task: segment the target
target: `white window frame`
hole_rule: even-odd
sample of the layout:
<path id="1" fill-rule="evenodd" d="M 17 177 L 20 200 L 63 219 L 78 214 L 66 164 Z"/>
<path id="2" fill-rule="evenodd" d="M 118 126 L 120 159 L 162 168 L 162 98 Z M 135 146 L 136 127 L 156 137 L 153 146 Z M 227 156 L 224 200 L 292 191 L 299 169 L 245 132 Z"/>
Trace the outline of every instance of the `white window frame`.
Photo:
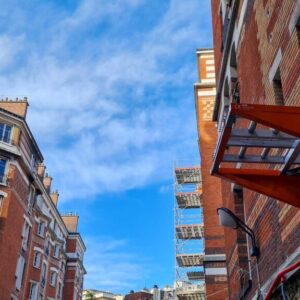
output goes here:
<path id="1" fill-rule="evenodd" d="M 9 161 L 6 157 L 0 156 L 1 161 L 2 160 L 5 160 L 5 166 L 3 174 L 0 174 L 0 184 L 5 185 L 6 185 L 6 178 L 8 166 L 8 161 Z M 2 179 L 1 177 L 2 175 Z"/>
<path id="2" fill-rule="evenodd" d="M 2 136 L 0 136 L 0 140 L 1 142 L 10 144 L 11 143 L 11 139 L 13 130 L 13 126 L 10 125 L 5 123 L 0 122 L 0 126 L 2 123 L 4 126 Z M 6 141 L 4 141 L 5 132 L 7 127 L 10 127 L 10 134 L 8 138 L 8 142 Z"/>
<path id="3" fill-rule="evenodd" d="M 56 285 L 57 275 L 57 271 L 55 270 L 51 270 L 50 276 L 50 280 L 49 284 L 53 287 L 57 286 Z"/>
<path id="4" fill-rule="evenodd" d="M 60 253 L 60 245 L 59 244 L 55 244 L 54 246 L 53 257 L 58 258 Z"/>
<path id="5" fill-rule="evenodd" d="M 39 290 L 39 286 L 38 282 L 31 281 L 30 284 L 29 300 L 38 300 Z M 35 288 L 35 290 L 32 289 Z"/>
<path id="6" fill-rule="evenodd" d="M 34 203 L 34 200 L 36 196 L 36 192 L 35 189 L 31 184 L 29 188 L 28 203 L 28 210 L 31 214 Z"/>
<path id="7" fill-rule="evenodd" d="M 41 220 L 38 225 L 37 233 L 38 235 L 39 236 L 43 238 L 45 238 L 45 234 L 46 222 Z"/>
<path id="8" fill-rule="evenodd" d="M 16 273 L 15 272 L 16 282 L 16 289 L 19 290 L 21 289 L 22 285 L 23 278 L 25 266 L 25 258 L 21 255 L 20 255 L 17 262 Z"/>
<path id="9" fill-rule="evenodd" d="M 39 269 L 41 268 L 41 263 L 42 253 L 40 251 L 36 250 L 34 251 L 33 266 L 33 267 Z"/>
<path id="10" fill-rule="evenodd" d="M 43 259 L 41 270 L 41 287 L 44 289 L 46 285 L 47 279 L 48 265 L 46 261 L 44 260 Z M 44 280 L 44 285 L 42 285 L 42 281 Z M 45 269 L 44 267 L 45 265 Z"/>
<path id="11" fill-rule="evenodd" d="M 22 249 L 26 251 L 28 246 L 30 232 L 31 226 L 31 225 L 26 219 L 23 225 L 22 236 Z"/>
<path id="12" fill-rule="evenodd" d="M 5 199 L 4 195 L 1 195 L 0 193 L 0 214 L 1 216 L 4 204 Z"/>

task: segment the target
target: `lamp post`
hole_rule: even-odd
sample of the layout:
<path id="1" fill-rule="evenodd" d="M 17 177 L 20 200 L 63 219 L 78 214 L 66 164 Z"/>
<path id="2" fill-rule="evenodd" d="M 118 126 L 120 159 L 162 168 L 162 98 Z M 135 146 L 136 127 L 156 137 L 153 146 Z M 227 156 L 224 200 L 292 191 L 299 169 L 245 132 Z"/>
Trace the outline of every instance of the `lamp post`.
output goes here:
<path id="1" fill-rule="evenodd" d="M 260 253 L 259 249 L 256 243 L 255 235 L 252 229 L 250 228 L 240 219 L 231 211 L 226 208 L 222 207 L 217 209 L 217 212 L 219 216 L 220 225 L 221 225 L 228 228 L 235 229 L 241 228 L 244 232 L 250 236 L 252 244 L 251 255 L 253 257 L 259 258 Z"/>

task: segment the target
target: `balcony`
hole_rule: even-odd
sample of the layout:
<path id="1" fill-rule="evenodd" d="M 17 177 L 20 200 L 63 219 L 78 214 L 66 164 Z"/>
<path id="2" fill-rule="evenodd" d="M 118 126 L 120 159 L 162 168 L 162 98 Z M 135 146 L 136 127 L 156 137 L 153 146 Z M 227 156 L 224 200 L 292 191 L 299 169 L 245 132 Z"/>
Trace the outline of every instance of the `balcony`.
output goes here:
<path id="1" fill-rule="evenodd" d="M 212 168 L 212 174 L 247 188 L 295 206 L 300 207 L 300 176 L 298 176 L 300 172 L 299 166 L 300 162 L 300 129 L 299 125 L 300 115 L 300 107 L 277 106 L 271 105 L 237 104 L 231 104 L 225 124 L 219 137 L 214 156 L 214 160 Z"/>

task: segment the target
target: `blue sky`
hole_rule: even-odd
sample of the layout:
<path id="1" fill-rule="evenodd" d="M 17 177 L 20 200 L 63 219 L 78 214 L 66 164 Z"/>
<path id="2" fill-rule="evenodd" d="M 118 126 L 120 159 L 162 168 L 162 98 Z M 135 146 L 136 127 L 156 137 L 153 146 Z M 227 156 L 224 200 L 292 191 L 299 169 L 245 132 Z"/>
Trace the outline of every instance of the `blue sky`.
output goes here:
<path id="1" fill-rule="evenodd" d="M 172 166 L 175 159 L 189 158 L 193 160 L 198 158 L 193 91 L 193 83 L 197 80 L 195 48 L 211 46 L 210 0 L 48 0 L 8 1 L 0 0 L 0 95 L 6 97 L 28 97 L 30 105 L 28 116 L 28 121 L 44 155 L 48 173 L 54 178 L 53 189 L 58 189 L 60 193 L 59 210 L 64 211 L 74 211 L 80 213 L 80 229 L 88 249 L 85 258 L 87 273 L 85 287 L 123 292 L 157 284 L 161 286 L 172 283 L 174 274 Z"/>

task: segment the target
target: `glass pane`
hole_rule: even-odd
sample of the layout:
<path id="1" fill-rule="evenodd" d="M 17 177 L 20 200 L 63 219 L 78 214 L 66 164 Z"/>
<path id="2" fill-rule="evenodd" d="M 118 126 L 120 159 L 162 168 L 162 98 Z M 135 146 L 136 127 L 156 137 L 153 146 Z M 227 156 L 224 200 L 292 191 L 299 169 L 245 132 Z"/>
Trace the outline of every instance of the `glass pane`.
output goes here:
<path id="1" fill-rule="evenodd" d="M 4 124 L 2 123 L 0 123 L 0 140 L 3 140 Z"/>
<path id="2" fill-rule="evenodd" d="M 7 125 L 6 124 L 3 137 L 3 141 L 7 143 L 8 143 L 10 142 L 11 130 L 12 129 L 11 126 Z"/>
<path id="3" fill-rule="evenodd" d="M 3 182 L 4 177 L 5 173 L 6 161 L 5 159 L 0 159 L 0 182 Z"/>

